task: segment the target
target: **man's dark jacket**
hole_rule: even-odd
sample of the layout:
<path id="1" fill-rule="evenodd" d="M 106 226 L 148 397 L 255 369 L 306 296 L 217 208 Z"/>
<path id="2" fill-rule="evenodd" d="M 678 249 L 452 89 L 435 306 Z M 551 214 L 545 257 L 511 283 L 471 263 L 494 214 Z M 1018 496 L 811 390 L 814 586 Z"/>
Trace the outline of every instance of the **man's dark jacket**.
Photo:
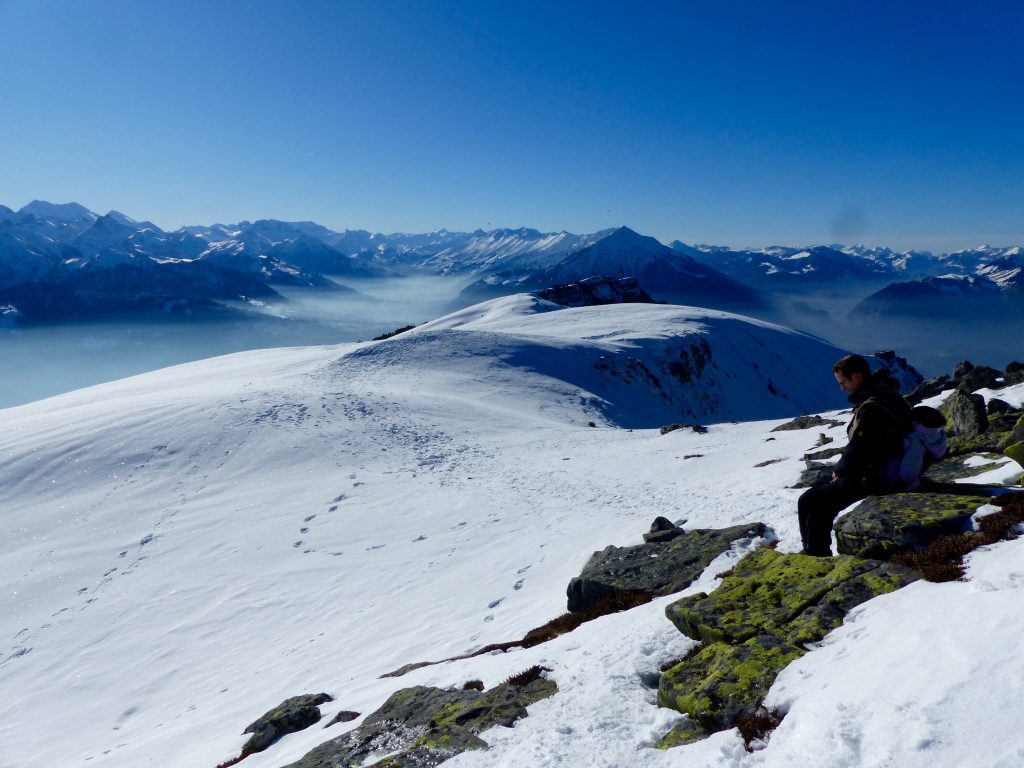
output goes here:
<path id="1" fill-rule="evenodd" d="M 847 428 L 848 444 L 835 468 L 835 473 L 845 484 L 865 486 L 869 488 L 881 490 L 886 487 L 885 466 L 888 460 L 902 456 L 904 435 L 911 430 L 911 408 L 900 394 L 899 383 L 883 368 L 866 377 L 861 388 L 847 399 L 854 405 L 853 417 Z"/>

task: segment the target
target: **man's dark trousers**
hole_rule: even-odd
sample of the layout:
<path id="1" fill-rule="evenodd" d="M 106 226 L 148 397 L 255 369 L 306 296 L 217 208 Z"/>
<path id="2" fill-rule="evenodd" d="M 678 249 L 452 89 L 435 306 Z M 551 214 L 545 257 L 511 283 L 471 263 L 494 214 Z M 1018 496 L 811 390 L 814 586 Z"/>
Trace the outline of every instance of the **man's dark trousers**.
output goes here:
<path id="1" fill-rule="evenodd" d="M 798 499 L 798 514 L 801 536 L 805 553 L 820 556 L 830 556 L 832 525 L 835 518 L 840 511 L 856 501 L 866 498 L 871 491 L 862 483 L 852 483 L 839 479 L 814 487 L 804 492 Z"/>

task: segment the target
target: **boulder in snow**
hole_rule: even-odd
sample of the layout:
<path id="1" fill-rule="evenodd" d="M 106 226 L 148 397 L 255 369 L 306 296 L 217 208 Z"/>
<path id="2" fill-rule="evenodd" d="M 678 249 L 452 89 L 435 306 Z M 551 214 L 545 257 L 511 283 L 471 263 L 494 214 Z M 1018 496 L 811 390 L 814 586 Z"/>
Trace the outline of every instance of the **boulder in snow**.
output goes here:
<path id="1" fill-rule="evenodd" d="M 517 720 L 527 715 L 526 706 L 557 693 L 557 684 L 538 674 L 512 679 L 487 691 L 448 689 L 418 686 L 397 691 L 377 710 L 369 715 L 361 726 L 320 745 L 286 768 L 332 768 L 339 765 L 361 765 L 372 755 L 389 754 L 389 758 L 378 764 L 397 765 L 417 768 L 435 765 L 467 750 L 488 748 L 478 734 L 495 726 L 511 727 Z"/>
<path id="2" fill-rule="evenodd" d="M 659 684 L 658 705 L 688 714 L 690 721 L 683 729 L 673 729 L 658 746 L 668 747 L 699 740 L 710 733 L 730 728 L 742 715 L 758 713 L 761 703 L 778 674 L 790 663 L 804 654 L 803 650 L 773 635 L 758 635 L 739 645 L 716 643 L 708 645 L 663 673 Z"/>
<path id="3" fill-rule="evenodd" d="M 772 429 L 771 432 L 800 430 L 818 427 L 831 427 L 842 426 L 843 422 L 838 421 L 831 419 L 826 419 L 818 415 L 805 415 L 793 419 Z"/>
<path id="4" fill-rule="evenodd" d="M 715 557 L 728 550 L 737 539 L 765 536 L 767 529 L 763 522 L 720 529 L 695 529 L 667 540 L 626 547 L 611 546 L 594 553 L 583 569 L 581 575 L 572 579 L 567 587 L 568 611 L 574 612 L 583 610 L 603 600 L 616 596 L 637 592 L 659 597 L 683 590 L 699 576 Z"/>
<path id="5" fill-rule="evenodd" d="M 959 389 L 948 398 L 945 405 L 948 410 L 951 428 L 956 436 L 963 437 L 981 434 L 989 428 L 984 398 L 980 395 L 970 394 Z"/>
<path id="6" fill-rule="evenodd" d="M 326 693 L 300 695 L 287 699 L 275 708 L 266 713 L 247 727 L 242 733 L 253 734 L 243 747 L 243 755 L 265 750 L 284 735 L 304 729 L 318 722 L 321 717 L 319 705 L 334 700 Z"/>
<path id="7" fill-rule="evenodd" d="M 700 593 L 680 599 L 666 608 L 666 615 L 683 634 L 702 642 L 740 644 L 758 635 L 773 635 L 795 645 L 818 641 L 842 623 L 843 618 L 852 608 L 878 595 L 895 590 L 920 578 L 914 571 L 886 563 L 847 556 L 820 558 L 797 554 L 783 554 L 771 549 L 761 549 L 744 558 L 711 594 Z"/>

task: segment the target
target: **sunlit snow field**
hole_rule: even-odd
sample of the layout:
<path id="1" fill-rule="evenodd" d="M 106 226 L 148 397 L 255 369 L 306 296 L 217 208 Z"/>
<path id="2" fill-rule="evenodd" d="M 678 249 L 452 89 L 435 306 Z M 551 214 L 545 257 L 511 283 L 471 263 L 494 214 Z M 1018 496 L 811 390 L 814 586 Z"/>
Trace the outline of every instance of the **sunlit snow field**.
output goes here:
<path id="1" fill-rule="evenodd" d="M 741 324 L 726 314 L 675 307 L 623 306 L 537 313 L 536 301 L 512 296 L 383 342 L 249 352 L 167 369 L 0 412 L 0 571 L 6 594 L 0 621 L 0 765 L 9 768 L 44 766 L 210 766 L 238 755 L 244 726 L 288 696 L 325 690 L 324 724 L 340 709 L 370 714 L 397 688 L 481 680 L 489 687 L 534 664 L 546 665 L 560 690 L 512 728 L 483 733 L 492 749 L 456 756 L 452 768 L 475 766 L 937 766 L 1016 766 L 1024 759 L 1024 736 L 1015 724 L 1024 687 L 1024 663 L 1016 645 L 1023 632 L 1024 540 L 974 553 L 967 583 L 917 584 L 862 606 L 817 649 L 784 671 L 768 700 L 790 712 L 765 749 L 748 754 L 734 730 L 667 753 L 649 748 L 681 716 L 654 706 L 655 693 L 640 679 L 692 645 L 663 616 L 669 598 L 601 619 L 538 647 L 423 668 L 396 679 L 379 676 L 407 663 L 445 658 L 520 636 L 565 610 L 565 587 L 595 549 L 637 543 L 656 515 L 687 520 L 686 527 L 721 527 L 760 520 L 773 528 L 781 551 L 799 550 L 793 485 L 821 429 L 769 433 L 784 417 L 841 406 L 829 369 L 840 349 L 764 323 Z M 660 349 L 673 330 L 706 337 L 713 349 L 722 417 L 706 433 L 630 428 L 645 404 L 660 408 L 656 390 L 616 389 L 592 367 L 601 354 L 622 359 Z M 279 768 L 362 721 L 294 733 L 242 763 L 250 768 Z M 712 564 L 690 591 L 705 590 L 754 542 L 744 542 Z M 780 389 L 772 396 L 749 371 L 750 361 Z M 998 394 L 1015 405 L 1024 402 L 1024 384 Z M 1000 463 L 985 480 L 1009 479 L 1017 469 Z M 759 410 L 768 420 L 727 423 Z M 605 399 L 633 391 L 633 405 Z M 826 430 L 841 445 L 843 427 Z"/>

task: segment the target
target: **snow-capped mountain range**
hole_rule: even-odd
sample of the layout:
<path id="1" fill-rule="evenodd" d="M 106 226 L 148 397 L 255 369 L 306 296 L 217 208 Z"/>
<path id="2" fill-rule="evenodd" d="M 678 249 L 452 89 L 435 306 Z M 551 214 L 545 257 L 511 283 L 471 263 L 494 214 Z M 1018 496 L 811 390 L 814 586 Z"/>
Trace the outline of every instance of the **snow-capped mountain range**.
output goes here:
<path id="1" fill-rule="evenodd" d="M 1016 711 L 1024 687 L 1020 652 L 1023 539 L 990 546 L 972 555 L 966 582 L 918 583 L 864 605 L 779 677 L 768 698 L 787 715 L 764 748 L 748 753 L 735 728 L 670 751 L 651 748 L 682 716 L 658 706 L 647 679 L 694 647 L 664 616 L 670 597 L 598 619 L 544 644 L 413 669 L 401 678 L 381 676 L 411 662 L 447 658 L 516 637 L 565 611 L 567 584 L 595 550 L 635 543 L 658 514 L 700 529 L 765 522 L 782 553 L 800 549 L 794 485 L 821 432 L 841 446 L 843 425 L 773 432 L 784 417 L 844 407 L 830 367 L 844 351 L 808 335 L 724 312 L 651 304 L 566 308 L 526 294 L 478 304 L 384 341 L 243 353 L 174 367 L 4 411 L 0 424 L 0 575 L 6 590 L 0 618 L 0 763 L 6 768 L 59 766 L 211 768 L 239 754 L 245 725 L 289 696 L 325 690 L 324 720 L 244 759 L 243 768 L 279 768 L 359 724 L 395 691 L 415 685 L 457 687 L 476 679 L 489 688 L 533 665 L 543 665 L 559 690 L 515 725 L 480 734 L 488 746 L 451 759 L 452 768 L 563 766 L 717 766 L 722 768 L 1008 766 L 1024 752 Z M 710 591 L 756 542 L 747 540 L 716 558 L 687 592 Z M 654 426 L 679 419 L 708 425 L 661 434 Z M 983 480 L 1007 480 L 1014 468 L 995 461 Z M 1024 384 L 998 393 L 1007 403 L 1024 403 Z"/>
<path id="2" fill-rule="evenodd" d="M 460 299 L 465 302 L 517 291 L 536 291 L 552 285 L 572 283 L 591 275 L 615 277 L 634 277 L 643 286 L 657 286 L 656 297 L 663 300 L 709 307 L 751 310 L 766 304 L 766 299 L 754 290 L 714 268 L 662 244 L 653 238 L 640 235 L 625 226 L 606 233 L 592 243 L 572 252 L 556 264 L 547 268 L 525 273 L 513 270 L 506 270 L 483 278 L 465 289 Z"/>
<path id="3" fill-rule="evenodd" d="M 1023 259 L 1020 248 L 981 248 L 944 255 L 836 245 L 795 248 L 779 246 L 749 251 L 673 242 L 670 247 L 623 227 L 582 235 L 565 232 L 545 233 L 525 228 L 460 233 L 443 230 L 422 234 L 383 234 L 357 230 L 335 232 L 313 222 L 246 221 L 231 225 L 190 226 L 168 233 L 148 221 L 137 221 L 116 211 L 101 216 L 74 202 L 60 205 L 35 200 L 17 211 L 0 205 L 0 304 L 27 320 L 47 320 L 105 311 L 190 309 L 212 301 L 275 297 L 274 285 L 338 288 L 326 275 L 348 279 L 409 273 L 478 276 L 479 282 L 462 298 L 464 304 L 491 296 L 575 281 L 596 275 L 636 277 L 655 298 L 681 302 L 704 296 L 703 304 L 752 311 L 769 306 L 774 295 L 838 284 L 863 286 L 866 293 L 892 283 L 953 273 L 988 280 L 1008 294 L 1024 293 Z"/>

